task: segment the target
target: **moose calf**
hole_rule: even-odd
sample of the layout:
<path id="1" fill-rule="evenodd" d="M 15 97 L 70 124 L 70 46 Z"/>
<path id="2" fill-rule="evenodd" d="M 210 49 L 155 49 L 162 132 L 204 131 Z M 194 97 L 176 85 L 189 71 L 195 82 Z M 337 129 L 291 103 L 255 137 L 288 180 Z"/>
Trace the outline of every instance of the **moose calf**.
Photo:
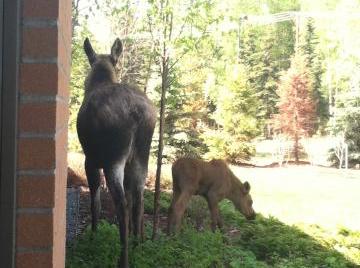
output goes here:
<path id="1" fill-rule="evenodd" d="M 119 267 L 128 268 L 128 235 L 130 227 L 135 236 L 143 235 L 143 213 L 144 207 L 143 195 L 145 179 L 147 174 L 149 154 L 156 118 L 154 106 L 142 91 L 132 86 L 121 83 L 117 83 L 115 67 L 122 52 L 122 42 L 117 38 L 111 49 L 111 54 L 107 55 L 95 53 L 88 39 L 84 43 L 84 49 L 92 69 L 85 80 L 85 96 L 78 114 L 77 123 L 77 130 L 79 139 L 85 154 L 85 169 L 90 191 L 91 200 L 92 230 L 95 232 L 100 211 L 100 168 L 104 171 L 106 182 L 112 197 L 116 210 L 119 226 L 121 245 L 121 252 Z"/>
<path id="2" fill-rule="evenodd" d="M 173 188 L 173 198 L 169 212 L 168 223 L 168 233 L 172 233 L 178 230 L 181 220 L 187 205 L 192 195 L 201 195 L 207 200 L 211 215 L 211 227 L 213 231 L 218 227 L 222 228 L 223 223 L 219 213 L 218 203 L 225 198 L 231 200 L 237 209 L 248 219 L 255 219 L 255 213 L 252 207 L 253 202 L 250 193 L 250 185 L 248 182 L 242 183 L 232 172 L 223 160 L 212 160 L 208 162 L 201 160 L 189 158 L 181 158 L 174 162 L 172 166 Z"/>

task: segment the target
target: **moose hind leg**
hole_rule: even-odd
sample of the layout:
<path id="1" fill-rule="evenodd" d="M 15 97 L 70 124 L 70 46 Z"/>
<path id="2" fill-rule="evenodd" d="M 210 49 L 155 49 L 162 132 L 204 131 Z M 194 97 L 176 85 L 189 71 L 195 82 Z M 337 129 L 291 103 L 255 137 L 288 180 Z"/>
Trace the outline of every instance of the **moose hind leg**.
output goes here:
<path id="1" fill-rule="evenodd" d="M 140 239 L 143 239 L 143 232 L 144 226 L 143 228 L 144 221 L 143 223 L 144 205 L 144 199 L 143 194 L 144 190 L 142 186 L 138 186 L 134 191 L 134 198 L 135 200 L 133 208 L 133 218 L 134 228 L 133 233 L 134 231 L 134 236 L 136 237 L 140 236 Z"/>
<path id="2" fill-rule="evenodd" d="M 97 227 L 97 224 L 101 209 L 100 190 L 100 173 L 99 169 L 94 166 L 88 158 L 86 158 L 85 163 L 85 169 L 89 187 L 90 191 L 91 204 L 92 226 L 92 231 L 96 231 Z"/>
<path id="3" fill-rule="evenodd" d="M 132 210 L 133 204 L 133 198 L 131 190 L 127 189 L 125 185 L 125 194 L 128 208 L 129 222 L 129 234 L 131 234 L 132 233 L 134 229 L 133 216 Z M 126 170 L 125 173 L 126 174 Z M 126 177 L 126 175 L 124 176 Z"/>
<path id="4" fill-rule="evenodd" d="M 116 212 L 119 225 L 119 229 L 121 245 L 121 253 L 119 263 L 119 267 L 125 268 L 129 268 L 128 257 L 128 229 L 129 219 L 127 202 L 125 194 L 124 185 L 124 175 L 125 161 L 120 161 L 104 169 L 107 184 L 109 189 L 116 209 Z"/>
<path id="5" fill-rule="evenodd" d="M 140 160 L 139 162 L 135 157 L 131 162 L 126 165 L 125 172 L 125 181 L 128 189 L 127 190 L 131 196 L 132 204 L 129 204 L 129 210 L 131 210 L 130 220 L 132 223 L 132 231 L 136 239 L 139 235 L 142 239 L 143 225 L 144 201 L 143 195 L 144 191 L 144 187 L 145 179 L 147 171 L 147 168 L 142 166 Z"/>

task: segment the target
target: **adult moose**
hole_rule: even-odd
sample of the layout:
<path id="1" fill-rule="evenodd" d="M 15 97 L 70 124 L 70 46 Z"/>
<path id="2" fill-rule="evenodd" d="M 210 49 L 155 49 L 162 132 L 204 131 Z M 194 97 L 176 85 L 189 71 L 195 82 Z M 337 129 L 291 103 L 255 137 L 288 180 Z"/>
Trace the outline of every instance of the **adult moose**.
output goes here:
<path id="1" fill-rule="evenodd" d="M 108 187 L 110 191 L 116 210 L 119 227 L 121 244 L 121 253 L 118 267 L 128 267 L 128 234 L 132 231 L 135 236 L 140 235 L 143 239 L 143 195 L 145 179 L 147 174 L 149 154 L 156 118 L 154 106 L 144 93 L 135 87 L 122 83 L 117 83 L 115 67 L 122 52 L 122 44 L 120 39 L 116 39 L 111 49 L 111 54 L 96 54 L 87 37 L 84 43 L 84 49 L 89 61 L 91 68 L 85 82 L 85 96 L 77 117 L 77 130 L 79 139 L 85 154 L 85 170 L 90 190 L 91 200 L 92 230 L 95 232 L 101 207 L 100 200 L 100 169 L 103 169 Z"/>
<path id="2" fill-rule="evenodd" d="M 232 172 L 223 160 L 212 160 L 208 162 L 201 160 L 189 158 L 180 158 L 172 164 L 173 188 L 173 198 L 169 212 L 168 225 L 168 233 L 172 233 L 178 229 L 183 215 L 187 205 L 192 195 L 201 195 L 207 200 L 211 216 L 211 227 L 213 231 L 218 227 L 222 228 L 223 223 L 219 213 L 218 203 L 225 198 L 231 200 L 237 209 L 248 219 L 255 219 L 255 213 L 252 207 L 253 202 L 250 193 L 250 185 L 248 182 L 242 183 Z"/>

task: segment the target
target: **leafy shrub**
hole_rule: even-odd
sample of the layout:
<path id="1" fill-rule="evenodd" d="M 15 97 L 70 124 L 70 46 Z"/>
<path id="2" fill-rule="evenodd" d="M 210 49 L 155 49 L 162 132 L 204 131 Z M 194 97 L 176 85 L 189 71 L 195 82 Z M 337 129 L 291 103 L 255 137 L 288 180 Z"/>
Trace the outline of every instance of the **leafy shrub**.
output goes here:
<path id="1" fill-rule="evenodd" d="M 290 268 L 327 267 L 331 268 L 354 267 L 360 267 L 360 232 L 348 230 L 343 228 L 335 234 L 326 232 L 317 226 L 289 226 L 272 217 L 266 218 L 259 214 L 255 221 L 247 221 L 234 207 L 229 201 L 224 201 L 219 204 L 225 223 L 224 232 L 211 232 L 206 222 L 202 231 L 198 231 L 193 224 L 194 215 L 200 211 L 207 209 L 206 203 L 196 199 L 190 202 L 188 214 L 190 219 L 185 220 L 180 233 L 174 236 L 167 236 L 161 232 L 158 239 L 154 241 L 150 240 L 152 229 L 151 224 L 145 224 L 145 233 L 148 238 L 145 242 L 137 245 L 130 238 L 130 250 L 129 257 L 131 267 L 138 267 L 142 268 L 151 267 L 213 267 L 252 268 L 273 267 Z M 93 235 L 89 227 L 67 250 L 66 268 L 76 268 L 115 267 L 119 252 L 119 238 L 117 226 L 103 221 L 100 225 L 97 233 Z M 153 192 L 145 191 L 145 210 L 152 213 Z M 170 195 L 162 192 L 161 199 L 161 211 L 165 213 L 169 207 Z"/>
<path id="2" fill-rule="evenodd" d="M 360 125 L 360 96 L 353 97 L 349 98 L 346 94 L 345 97 L 337 101 L 337 111 L 336 116 L 329 121 L 329 128 L 331 133 L 336 136 L 344 134 L 345 141 L 348 146 L 348 159 L 350 167 L 360 164 L 360 137 L 359 133 Z M 339 160 L 336 156 L 334 150 L 331 150 L 329 159 L 334 165 L 339 166 Z"/>
<path id="3" fill-rule="evenodd" d="M 97 267 L 112 268 L 116 266 L 118 255 L 120 248 L 118 230 L 116 225 L 110 224 L 104 221 L 101 221 L 98 226 L 98 231 L 93 234 L 89 226 L 82 236 L 67 249 L 66 264 L 66 268 L 84 268 Z"/>
<path id="4" fill-rule="evenodd" d="M 319 234 L 324 234 L 323 230 L 317 227 L 308 227 L 307 233 L 303 232 L 299 227 L 287 225 L 272 217 L 268 218 L 258 215 L 256 220 L 252 222 L 248 222 L 238 213 L 234 213 L 234 207 L 227 201 L 221 203 L 221 209 L 226 223 L 241 230 L 240 235 L 231 238 L 233 244 L 237 244 L 254 253 L 258 260 L 264 261 L 268 264 L 279 267 L 355 267 L 341 254 L 335 250 L 334 243 L 330 243 L 332 237 L 326 236 L 319 238 Z M 357 231 L 352 236 L 360 235 Z M 353 259 L 360 264 L 360 259 Z"/>
<path id="5" fill-rule="evenodd" d="M 144 195 L 144 212 L 148 214 L 153 214 L 154 210 L 153 211 L 154 197 L 154 192 L 147 190 L 145 190 Z M 171 195 L 165 193 L 161 193 L 160 196 L 159 202 L 160 208 L 160 212 L 163 213 L 167 213 L 170 206 L 171 200 Z"/>

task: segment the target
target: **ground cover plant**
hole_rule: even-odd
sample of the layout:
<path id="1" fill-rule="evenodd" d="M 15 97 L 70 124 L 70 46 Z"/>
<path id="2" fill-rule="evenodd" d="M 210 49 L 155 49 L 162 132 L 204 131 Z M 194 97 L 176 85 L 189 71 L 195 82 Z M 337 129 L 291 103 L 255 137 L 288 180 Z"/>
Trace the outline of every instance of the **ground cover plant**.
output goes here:
<path id="1" fill-rule="evenodd" d="M 249 222 L 227 201 L 223 201 L 220 206 L 225 224 L 224 231 L 210 232 L 208 210 L 205 200 L 200 198 L 193 198 L 186 213 L 185 223 L 180 233 L 169 238 L 162 231 L 156 241 L 150 240 L 152 226 L 150 221 L 146 221 L 146 242 L 138 244 L 132 240 L 129 255 L 131 267 L 255 267 L 360 267 L 360 232 L 350 230 L 343 228 L 330 232 L 315 225 L 287 225 L 273 217 L 264 217 L 259 215 L 255 221 Z M 96 234 L 92 234 L 89 228 L 75 241 L 67 249 L 66 267 L 70 268 L 93 267 L 114 267 L 118 258 L 119 244 L 117 230 L 115 225 L 106 221 L 102 221 Z M 145 195 L 145 214 L 152 214 L 153 192 L 147 191 Z M 160 211 L 163 216 L 167 211 L 171 197 L 169 193 L 162 193 L 161 198 L 161 205 Z"/>

